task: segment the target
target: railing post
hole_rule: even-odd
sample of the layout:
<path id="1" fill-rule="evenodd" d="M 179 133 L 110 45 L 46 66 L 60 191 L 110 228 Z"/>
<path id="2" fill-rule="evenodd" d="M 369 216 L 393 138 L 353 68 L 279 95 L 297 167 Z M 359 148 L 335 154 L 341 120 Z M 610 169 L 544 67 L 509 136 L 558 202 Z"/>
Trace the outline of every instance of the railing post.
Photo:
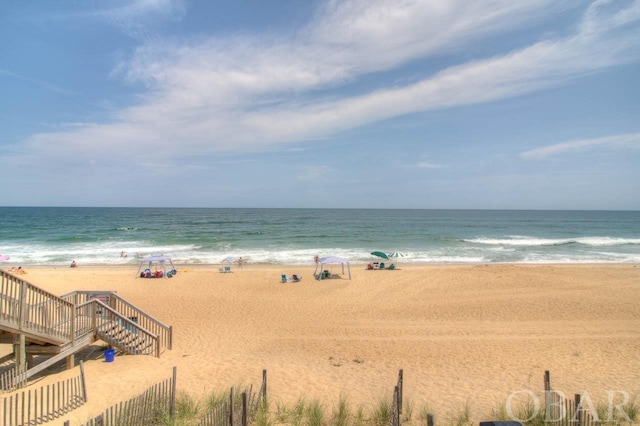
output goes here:
<path id="1" fill-rule="evenodd" d="M 234 389 L 235 388 L 231 387 L 230 392 L 230 410 L 229 421 L 231 426 L 234 426 Z"/>
<path id="2" fill-rule="evenodd" d="M 96 313 L 97 309 L 97 304 L 94 302 L 92 302 L 91 307 L 91 313 L 92 319 L 91 317 L 92 324 L 92 328 L 94 332 L 94 334 L 97 330 L 97 317 Z"/>
<path id="3" fill-rule="evenodd" d="M 394 388 L 393 407 L 392 414 L 393 418 L 392 419 L 392 425 L 395 426 L 399 426 L 400 411 L 399 394 L 399 387 L 397 384 Z"/>
<path id="4" fill-rule="evenodd" d="M 581 399 L 581 395 L 579 394 L 575 394 L 575 412 L 574 419 L 572 419 L 572 421 L 576 420 L 576 426 L 581 426 L 582 422 L 582 414 Z"/>
<path id="5" fill-rule="evenodd" d="M 265 369 L 263 369 L 263 392 L 262 397 L 264 402 L 265 401 L 266 403 L 267 397 L 267 370 Z"/>
<path id="6" fill-rule="evenodd" d="M 83 361 L 81 359 L 79 363 L 80 368 L 81 380 L 82 392 L 82 396 L 85 403 L 87 402 L 86 381 L 85 377 Z"/>
<path id="7" fill-rule="evenodd" d="M 401 414 L 403 410 L 403 369 L 399 369 L 398 384 L 398 410 L 399 414 Z"/>
<path id="8" fill-rule="evenodd" d="M 248 404 L 247 397 L 247 393 L 245 389 L 242 394 L 242 426 L 248 426 L 247 419 Z"/>
<path id="9" fill-rule="evenodd" d="M 173 368 L 172 385 L 171 396 L 170 415 L 171 419 L 174 419 L 175 415 L 176 392 L 177 366 L 174 366 Z"/>
<path id="10" fill-rule="evenodd" d="M 24 316 L 26 313 L 27 308 L 26 299 L 27 298 L 26 293 L 27 284 L 25 280 L 20 280 L 20 294 L 18 300 L 19 300 L 18 323 L 18 329 L 22 331 L 23 330 Z"/>
<path id="11" fill-rule="evenodd" d="M 545 418 L 548 422 L 551 417 L 551 394 L 550 375 L 550 371 L 545 369 L 544 378 L 545 403 Z"/>
<path id="12" fill-rule="evenodd" d="M 76 310 L 75 306 L 72 307 L 71 322 L 71 337 L 72 345 L 74 345 L 75 347 L 76 333 Z"/>

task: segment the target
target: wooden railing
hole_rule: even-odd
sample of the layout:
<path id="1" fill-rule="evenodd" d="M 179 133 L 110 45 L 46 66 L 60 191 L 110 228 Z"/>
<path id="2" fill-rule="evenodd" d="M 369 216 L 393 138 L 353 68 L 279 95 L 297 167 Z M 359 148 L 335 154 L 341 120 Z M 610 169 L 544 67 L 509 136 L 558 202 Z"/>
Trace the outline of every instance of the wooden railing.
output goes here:
<path id="1" fill-rule="evenodd" d="M 172 349 L 172 327 L 165 324 L 133 305 L 118 295 L 114 293 L 111 307 L 126 317 L 132 320 L 145 329 L 155 334 L 159 337 L 159 343 L 161 348 Z"/>
<path id="2" fill-rule="evenodd" d="M 158 336 L 161 350 L 167 349 L 172 350 L 172 327 L 167 325 L 130 303 L 120 296 L 114 291 L 77 291 L 60 296 L 76 305 L 76 306 L 84 303 L 93 298 L 96 298 L 131 321 L 143 328 Z"/>
<path id="3" fill-rule="evenodd" d="M 77 318 L 83 318 L 82 322 L 85 329 L 95 329 L 97 335 L 100 339 L 129 353 L 150 355 L 159 357 L 161 352 L 159 336 L 148 330 L 97 299 L 91 299 L 77 307 Z M 114 328 L 123 328 L 132 334 L 136 334 L 140 337 L 136 339 L 121 340 L 111 336 L 108 331 Z M 138 348 L 141 341 L 150 342 L 149 346 L 142 349 Z"/>
<path id="4" fill-rule="evenodd" d="M 0 288 L 0 322 L 10 328 L 39 336 L 47 340 L 52 340 L 60 342 L 71 341 L 74 334 L 73 313 L 74 313 L 73 304 L 55 295 L 41 289 L 20 278 L 0 270 L 1 279 Z"/>
<path id="5" fill-rule="evenodd" d="M 74 344 L 81 338 L 85 341 L 89 334 L 95 333 L 97 337 L 127 352 L 148 354 L 159 357 L 163 348 L 172 349 L 172 328 L 164 324 L 120 297 L 114 291 L 106 292 L 86 291 L 69 293 L 60 297 L 45 291 L 16 276 L 0 270 L 0 324 L 13 333 L 28 334 L 33 338 L 56 344 Z M 119 340 L 106 330 L 119 328 L 124 329 L 121 334 L 131 337 L 126 341 Z M 139 349 L 141 339 L 150 342 L 152 346 Z"/>

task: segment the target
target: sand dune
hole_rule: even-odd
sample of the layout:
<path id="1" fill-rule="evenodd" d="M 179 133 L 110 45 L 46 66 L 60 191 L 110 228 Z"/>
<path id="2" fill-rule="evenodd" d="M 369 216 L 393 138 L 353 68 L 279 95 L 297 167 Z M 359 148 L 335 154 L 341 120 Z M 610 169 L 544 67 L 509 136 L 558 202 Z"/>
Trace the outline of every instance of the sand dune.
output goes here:
<path id="1" fill-rule="evenodd" d="M 250 266 L 220 275 L 216 266 L 180 267 L 178 275 L 170 279 L 135 279 L 135 268 L 35 268 L 26 279 L 58 295 L 74 290 L 112 290 L 174 328 L 174 349 L 157 358 L 142 356 L 118 356 L 113 363 L 104 363 L 98 352 L 85 354 L 89 403 L 64 417 L 77 425 L 113 404 L 132 397 L 171 375 L 171 368 L 178 365 L 178 388 L 198 397 L 240 383 L 260 385 L 262 368 L 269 370 L 269 394 L 274 401 L 295 402 L 299 397 L 318 398 L 330 406 L 345 394 L 353 404 L 371 404 L 383 396 L 391 397 L 399 368 L 404 368 L 404 395 L 418 407 L 425 403 L 443 420 L 469 403 L 474 419 L 480 420 L 513 392 L 521 389 L 542 390 L 543 370 L 550 370 L 554 387 L 570 395 L 587 390 L 594 399 L 606 400 L 607 389 L 623 390 L 632 395 L 640 393 L 640 269 L 632 265 L 522 265 L 404 266 L 394 271 L 366 271 L 363 265 L 352 265 L 353 279 L 313 280 L 313 267 Z M 33 386 L 51 383 L 78 371 L 54 373 Z M 300 283 L 280 283 L 281 273 L 303 275 Z"/>

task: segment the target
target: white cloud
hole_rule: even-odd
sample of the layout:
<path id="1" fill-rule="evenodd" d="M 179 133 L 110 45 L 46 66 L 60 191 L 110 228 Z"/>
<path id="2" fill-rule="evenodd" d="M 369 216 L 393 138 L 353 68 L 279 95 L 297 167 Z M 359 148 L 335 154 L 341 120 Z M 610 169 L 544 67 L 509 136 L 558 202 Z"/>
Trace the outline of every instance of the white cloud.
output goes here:
<path id="1" fill-rule="evenodd" d="M 617 135 L 599 138 L 578 140 L 560 143 L 539 148 L 527 151 L 520 154 L 521 158 L 534 159 L 540 159 L 573 151 L 583 151 L 603 146 L 617 148 L 640 148 L 640 132 L 633 134 L 627 134 Z"/>
<path id="2" fill-rule="evenodd" d="M 321 10 L 318 19 L 309 25 L 305 34 L 312 40 L 308 44 L 326 49 L 327 57 L 336 64 L 344 66 L 354 72 L 373 71 L 392 68 L 396 65 L 413 59 L 435 54 L 448 53 L 489 34 L 497 34 L 516 27 L 527 27 L 543 16 L 552 15 L 563 8 L 571 6 L 572 1 L 559 6 L 557 2 L 547 0 L 532 2 L 495 1 L 471 2 L 464 0 L 434 1 L 414 0 L 364 0 L 342 1 L 333 0 L 327 2 Z"/>
<path id="3" fill-rule="evenodd" d="M 626 3 L 624 9 L 611 10 L 598 2 L 592 4 L 584 15 L 576 33 L 562 38 L 545 40 L 503 55 L 453 66 L 409 85 L 384 87 L 354 95 L 327 94 L 323 89 L 339 88 L 364 74 L 396 68 L 407 62 L 454 49 L 485 35 L 505 31 L 554 14 L 555 1 L 534 2 L 400 1 L 357 1 L 348 2 L 331 1 L 317 13 L 316 19 L 291 38 L 260 36 L 205 40 L 200 43 L 145 44 L 138 49 L 129 62 L 119 67 L 129 80 L 146 83 L 148 91 L 138 105 L 117 112 L 110 124 L 90 124 L 71 131 L 33 135 L 27 142 L 31 147 L 54 156 L 60 155 L 113 157 L 114 152 L 157 160 L 162 157 L 225 152 L 260 151 L 278 145 L 319 138 L 370 123 L 410 113 L 489 102 L 559 85 L 571 79 L 640 59 L 639 38 L 640 1 Z M 178 4 L 167 0 L 160 2 L 139 2 L 133 11 L 155 6 L 168 10 Z M 124 16 L 136 15 L 125 8 Z"/>

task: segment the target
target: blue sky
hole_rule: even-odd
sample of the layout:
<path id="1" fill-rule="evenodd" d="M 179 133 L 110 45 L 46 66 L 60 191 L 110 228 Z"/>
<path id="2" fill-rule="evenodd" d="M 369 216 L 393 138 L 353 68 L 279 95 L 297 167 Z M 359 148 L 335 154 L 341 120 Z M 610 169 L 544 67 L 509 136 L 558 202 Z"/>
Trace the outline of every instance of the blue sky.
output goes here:
<path id="1" fill-rule="evenodd" d="M 283 1 L 95 0 L 1 1 L 0 6 L 0 161 L 2 165 L 1 206 L 118 206 L 537 209 L 640 209 L 640 1 L 457 1 L 427 0 Z"/>

